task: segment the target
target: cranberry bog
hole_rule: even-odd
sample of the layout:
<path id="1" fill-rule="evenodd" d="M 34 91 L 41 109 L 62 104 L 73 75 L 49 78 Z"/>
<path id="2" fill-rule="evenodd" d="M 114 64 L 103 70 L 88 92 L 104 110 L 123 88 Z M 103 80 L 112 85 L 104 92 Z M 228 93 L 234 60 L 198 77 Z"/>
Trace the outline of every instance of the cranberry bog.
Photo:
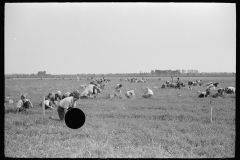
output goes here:
<path id="1" fill-rule="evenodd" d="M 78 81 L 73 79 L 9 79 L 5 80 L 5 95 L 15 103 L 5 103 L 4 126 L 4 152 L 6 157 L 47 158 L 231 158 L 235 157 L 236 124 L 235 120 L 236 116 L 236 107 L 235 94 L 225 96 L 221 98 L 198 98 L 197 91 L 205 91 L 206 83 L 211 82 L 219 82 L 218 88 L 224 88 L 230 86 L 235 87 L 235 77 L 180 77 L 180 80 L 187 85 L 181 89 L 161 89 L 162 84 L 173 79 L 169 77 L 156 78 L 151 78 L 145 83 L 131 83 L 127 81 L 120 81 L 121 77 L 116 78 L 110 78 L 111 80 L 105 87 L 97 99 L 81 99 L 77 101 L 77 108 L 81 109 L 85 114 L 86 118 L 85 124 L 79 129 L 74 129 L 68 128 L 64 122 L 58 121 L 57 109 L 46 111 L 44 116 L 40 104 L 42 97 L 50 92 L 55 92 L 59 90 L 63 93 L 77 89 L 82 92 L 80 85 L 89 83 L 86 78 Z M 32 102 L 34 107 L 25 113 L 16 113 L 16 102 L 19 100 L 22 93 L 27 93 L 27 98 Z M 107 98 L 109 94 L 113 94 L 115 86 L 120 83 L 123 85 L 122 93 L 123 95 L 129 90 L 134 90 L 136 98 L 128 99 L 124 97 L 121 99 Z M 142 95 L 146 87 L 152 88 L 154 95 L 149 99 L 143 99 Z M 194 86 L 189 90 L 187 84 L 188 81 L 195 81 L 200 78 L 204 84 L 201 86 Z M 50 115 L 56 119 L 49 119 Z M 173 81 L 178 80 L 174 77 Z"/>

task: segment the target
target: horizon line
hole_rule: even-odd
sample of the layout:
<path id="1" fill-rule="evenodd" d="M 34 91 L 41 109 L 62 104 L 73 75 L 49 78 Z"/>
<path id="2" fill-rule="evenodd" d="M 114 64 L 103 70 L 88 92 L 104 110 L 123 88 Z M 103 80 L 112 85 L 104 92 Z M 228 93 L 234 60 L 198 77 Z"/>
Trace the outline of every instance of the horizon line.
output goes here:
<path id="1" fill-rule="evenodd" d="M 85 74 L 94 74 L 98 75 L 107 74 L 137 74 L 152 73 L 150 72 L 142 72 L 140 73 L 82 73 L 68 74 L 67 73 L 55 74 L 46 73 L 46 75 L 70 75 Z M 235 72 L 200 72 L 196 73 L 189 73 L 192 74 L 207 73 L 237 73 Z M 31 73 L 7 73 L 7 74 L 5 73 L 4 75 L 19 74 L 28 75 L 32 75 L 30 74 L 38 75 L 34 73 L 29 74 Z M 179 73 L 182 74 L 188 74 L 188 72 L 184 73 Z"/>

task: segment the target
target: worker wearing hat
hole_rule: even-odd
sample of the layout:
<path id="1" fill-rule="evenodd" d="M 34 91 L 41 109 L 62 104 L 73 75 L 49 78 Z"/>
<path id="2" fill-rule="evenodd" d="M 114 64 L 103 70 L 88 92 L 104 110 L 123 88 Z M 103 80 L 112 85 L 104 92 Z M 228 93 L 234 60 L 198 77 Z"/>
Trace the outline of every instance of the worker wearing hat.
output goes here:
<path id="1" fill-rule="evenodd" d="M 31 102 L 30 101 L 29 99 L 28 101 L 26 94 L 22 94 L 21 97 L 21 98 L 17 103 L 17 112 L 26 111 L 26 109 L 33 108 L 33 106 Z"/>
<path id="2" fill-rule="evenodd" d="M 63 99 L 59 102 L 58 109 L 57 109 L 60 120 L 63 120 L 67 111 L 71 108 L 76 108 L 76 102 L 79 98 L 80 94 L 79 91 L 73 91 L 71 95 L 70 96 Z"/>

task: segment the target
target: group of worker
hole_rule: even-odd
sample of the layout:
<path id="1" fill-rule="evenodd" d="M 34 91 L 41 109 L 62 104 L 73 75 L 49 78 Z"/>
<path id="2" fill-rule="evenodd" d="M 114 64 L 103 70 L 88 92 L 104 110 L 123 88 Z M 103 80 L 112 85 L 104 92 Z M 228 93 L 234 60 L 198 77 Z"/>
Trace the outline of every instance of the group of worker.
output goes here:
<path id="1" fill-rule="evenodd" d="M 95 95 L 100 92 L 98 87 L 97 89 L 96 84 L 89 84 L 84 90 L 81 95 L 78 90 L 72 91 L 74 92 L 68 92 L 62 95 L 60 90 L 55 93 L 49 93 L 46 97 L 45 95 L 44 100 L 40 105 L 44 102 L 45 109 L 53 109 L 57 108 L 58 115 L 60 119 L 60 120 L 64 120 L 65 115 L 68 110 L 76 107 L 76 103 L 78 99 L 93 98 L 93 95 Z M 20 112 L 25 111 L 30 108 L 34 108 L 30 100 L 28 99 L 26 94 L 22 94 L 20 99 L 17 104 L 17 112 Z M 121 89 L 123 88 L 122 84 L 118 84 L 115 88 L 114 97 L 117 98 L 122 98 L 122 93 Z M 143 95 L 144 98 L 149 98 L 153 95 L 153 91 L 147 87 Z M 131 90 L 126 92 L 125 96 L 128 98 L 132 98 L 136 95 L 135 94 L 133 90 Z"/>

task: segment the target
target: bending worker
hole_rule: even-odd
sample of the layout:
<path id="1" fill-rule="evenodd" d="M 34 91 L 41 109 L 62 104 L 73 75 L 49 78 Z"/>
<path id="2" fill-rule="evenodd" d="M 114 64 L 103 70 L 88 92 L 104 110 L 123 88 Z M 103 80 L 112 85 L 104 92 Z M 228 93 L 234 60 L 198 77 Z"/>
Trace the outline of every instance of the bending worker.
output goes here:
<path id="1" fill-rule="evenodd" d="M 153 91 L 147 87 L 146 87 L 143 97 L 145 98 L 149 98 L 153 96 Z"/>
<path id="2" fill-rule="evenodd" d="M 80 96 L 81 99 L 88 98 L 92 98 L 92 95 L 96 93 L 94 92 L 98 90 L 97 89 L 96 84 L 89 84 L 84 90 Z"/>
<path id="3" fill-rule="evenodd" d="M 69 97 L 67 97 L 63 99 L 59 102 L 59 105 L 57 110 L 60 120 L 64 120 L 65 115 L 68 110 L 72 108 L 76 108 L 76 103 L 79 98 L 80 94 L 78 91 L 73 91 L 71 96 Z"/>
<path id="4" fill-rule="evenodd" d="M 131 91 L 127 91 L 125 95 L 127 98 L 132 98 L 136 95 L 135 94 L 133 90 L 129 90 Z"/>
<path id="5" fill-rule="evenodd" d="M 120 94 L 122 93 L 121 89 L 123 88 L 122 84 L 117 84 L 117 87 L 116 85 L 115 90 L 114 97 L 121 98 L 122 95 Z"/>

